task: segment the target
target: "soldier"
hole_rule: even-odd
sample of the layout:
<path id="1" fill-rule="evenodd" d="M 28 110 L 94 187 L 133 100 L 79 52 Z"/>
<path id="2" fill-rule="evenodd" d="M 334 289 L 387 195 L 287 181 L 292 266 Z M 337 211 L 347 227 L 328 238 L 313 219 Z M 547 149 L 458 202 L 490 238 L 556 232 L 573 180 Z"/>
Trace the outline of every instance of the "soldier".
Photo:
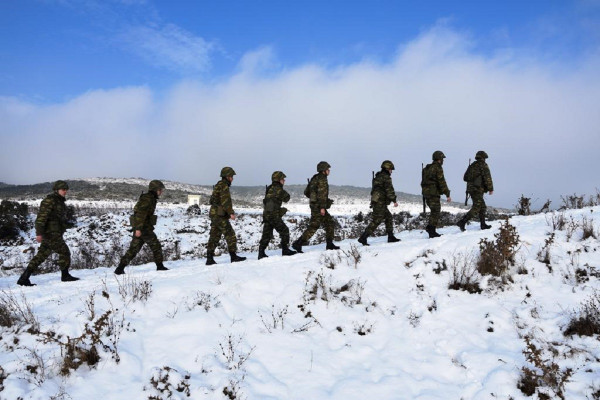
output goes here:
<path id="1" fill-rule="evenodd" d="M 67 228 L 67 208 L 65 204 L 65 197 L 69 188 L 68 184 L 65 181 L 59 180 L 53 184 L 53 193 L 49 194 L 41 203 L 40 208 L 35 223 L 36 237 L 36 241 L 41 244 L 36 255 L 31 260 L 23 273 L 18 280 L 17 284 L 23 286 L 34 286 L 29 279 L 32 273 L 54 252 L 59 255 L 58 264 L 61 270 L 61 281 L 65 282 L 76 281 L 80 279 L 70 275 L 68 271 L 70 266 L 70 251 L 62 236 Z"/>
<path id="2" fill-rule="evenodd" d="M 285 182 L 286 175 L 280 171 L 275 171 L 272 175 L 272 184 L 267 187 L 263 202 L 264 206 L 263 217 L 263 229 L 262 236 L 260 240 L 258 259 L 266 257 L 265 251 L 269 243 L 273 236 L 273 228 L 279 233 L 281 241 L 282 256 L 290 256 L 297 253 L 289 248 L 289 243 L 290 237 L 288 228 L 282 220 L 283 215 L 287 212 L 286 208 L 281 207 L 282 202 L 287 202 L 291 199 L 289 193 L 283 189 Z"/>
<path id="3" fill-rule="evenodd" d="M 216 264 L 214 257 L 214 252 L 222 235 L 224 235 L 228 246 L 228 250 L 231 258 L 231 262 L 237 262 L 246 260 L 246 257 L 241 257 L 236 254 L 237 248 L 237 239 L 229 220 L 235 220 L 236 217 L 232 206 L 232 202 L 229 188 L 236 174 L 234 170 L 230 167 L 223 167 L 220 175 L 222 179 L 215 185 L 210 200 L 211 209 L 210 207 L 211 228 L 207 248 L 207 258 L 206 265 L 211 265 Z"/>
<path id="4" fill-rule="evenodd" d="M 445 179 L 442 165 L 446 157 L 443 152 L 438 150 L 433 153 L 432 158 L 433 162 L 425 167 L 422 174 L 422 182 L 421 180 L 422 193 L 430 210 L 429 222 L 425 230 L 429 234 L 429 238 L 435 238 L 441 236 L 436 230 L 439 220 L 441 208 L 440 199 L 442 194 L 446 196 L 446 201 L 451 203 L 450 191 L 447 186 Z"/>
<path id="5" fill-rule="evenodd" d="M 465 226 L 468 221 L 476 215 L 479 216 L 481 229 L 489 229 L 492 227 L 485 223 L 486 205 L 484 199 L 484 193 L 488 192 L 491 196 L 493 193 L 493 183 L 489 167 L 486 162 L 488 156 L 485 151 L 478 151 L 475 157 L 476 161 L 469 166 L 463 177 L 464 181 L 467 182 L 467 192 L 472 197 L 473 205 L 469 211 L 457 224 L 462 231 L 465 231 Z"/>
<path id="6" fill-rule="evenodd" d="M 388 208 L 389 203 L 394 203 L 394 207 L 398 206 L 397 200 L 391 177 L 392 172 L 395 168 L 393 163 L 386 159 L 381 166 L 381 171 L 377 172 L 372 182 L 371 199 L 370 205 L 373 209 L 371 222 L 367 227 L 358 240 L 358 242 L 368 247 L 367 239 L 384 220 L 389 243 L 397 242 L 401 239 L 396 238 L 393 233 L 393 225 L 392 216 Z"/>
<path id="7" fill-rule="evenodd" d="M 302 246 L 307 244 L 319 227 L 323 226 L 326 233 L 326 250 L 336 250 L 340 248 L 333 243 L 334 235 L 334 222 L 332 217 L 327 211 L 334 201 L 328 198 L 329 188 L 327 176 L 330 174 L 330 164 L 324 161 L 320 161 L 317 166 L 317 173 L 311 179 L 305 191 L 305 195 L 310 198 L 309 204 L 311 211 L 311 216 L 308 227 L 304 233 L 292 245 L 293 249 L 302 254 Z"/>
<path id="8" fill-rule="evenodd" d="M 130 217 L 130 221 L 133 233 L 133 237 L 129 248 L 125 254 L 121 259 L 114 273 L 118 275 L 124 274 L 124 269 L 138 253 L 145 243 L 148 244 L 153 254 L 154 260 L 157 267 L 157 271 L 162 271 L 169 270 L 163 264 L 163 255 L 161 245 L 154 231 L 154 224 L 155 226 L 158 218 L 154 214 L 158 200 L 164 191 L 165 187 L 163 183 L 159 180 L 152 180 L 149 184 L 149 189 L 147 193 L 143 193 L 134 207 L 134 214 Z"/>

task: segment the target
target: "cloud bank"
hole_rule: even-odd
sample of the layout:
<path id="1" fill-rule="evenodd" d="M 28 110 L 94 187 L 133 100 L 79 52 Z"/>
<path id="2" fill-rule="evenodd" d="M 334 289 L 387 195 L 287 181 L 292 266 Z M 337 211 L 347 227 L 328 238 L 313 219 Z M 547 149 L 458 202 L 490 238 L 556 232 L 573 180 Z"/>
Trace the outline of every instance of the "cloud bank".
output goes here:
<path id="1" fill-rule="evenodd" d="M 432 151 L 441 150 L 446 153 L 445 174 L 455 201 L 464 195 L 463 171 L 477 150 L 487 150 L 496 190 L 489 204 L 512 206 L 521 194 L 540 198 L 539 207 L 547 197 L 558 202 L 560 194 L 593 192 L 598 185 L 595 157 L 600 144 L 600 61 L 594 53 L 575 67 L 536 61 L 534 57 L 511 56 L 507 48 L 493 56 L 476 54 L 470 38 L 444 26 L 437 26 L 402 46 L 390 63 L 364 61 L 332 68 L 311 64 L 273 70 L 277 62 L 275 53 L 266 47 L 245 55 L 236 74 L 218 82 L 182 81 L 160 98 L 147 86 L 91 91 L 67 102 L 42 107 L 12 98 L 0 98 L 1 182 L 27 183 L 67 178 L 99 176 L 162 178 L 192 183 L 213 184 L 222 166 L 231 165 L 238 173 L 235 185 L 261 185 L 267 183 L 273 170 L 284 170 L 290 183 L 301 183 L 314 173 L 317 162 L 324 159 L 333 165 L 330 183 L 369 186 L 371 174 L 387 158 L 395 163 L 394 183 L 397 190 L 419 194 L 421 162 L 430 162 Z"/>

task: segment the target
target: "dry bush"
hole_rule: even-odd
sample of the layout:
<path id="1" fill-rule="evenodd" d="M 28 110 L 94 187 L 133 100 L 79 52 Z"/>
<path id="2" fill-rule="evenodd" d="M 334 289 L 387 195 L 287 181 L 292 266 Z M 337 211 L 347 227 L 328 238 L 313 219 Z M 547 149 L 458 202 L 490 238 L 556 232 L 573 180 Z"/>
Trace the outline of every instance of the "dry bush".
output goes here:
<path id="1" fill-rule="evenodd" d="M 515 207 L 518 214 L 519 215 L 530 215 L 531 213 L 531 198 L 526 197 L 522 194 L 520 198 L 519 198 L 516 206 Z"/>
<path id="2" fill-rule="evenodd" d="M 451 276 L 448 288 L 454 290 L 463 290 L 472 293 L 481 293 L 480 282 L 480 276 L 476 268 L 473 255 L 469 254 L 458 253 L 453 255 L 448 262 Z M 444 264 L 446 264 L 446 260 L 444 260 Z"/>
<path id="3" fill-rule="evenodd" d="M 287 304 L 284 308 L 275 309 L 275 305 L 273 303 L 270 318 L 268 317 L 265 318 L 259 310 L 259 315 L 263 324 L 269 333 L 272 333 L 273 330 L 281 329 L 281 330 L 285 329 L 285 319 L 288 313 L 288 308 Z"/>
<path id="4" fill-rule="evenodd" d="M 548 238 L 545 239 L 545 243 L 538 253 L 537 256 L 538 261 L 539 261 L 547 265 L 551 272 L 551 257 L 550 250 L 555 238 L 555 233 L 553 232 L 549 234 Z"/>
<path id="5" fill-rule="evenodd" d="M 343 254 L 347 257 L 346 261 L 349 266 L 353 265 L 356 270 L 359 263 L 360 263 L 362 259 L 362 255 L 360 250 L 359 250 L 358 246 L 353 243 L 350 244 L 350 249 L 348 250 L 341 250 Z"/>
<path id="6" fill-rule="evenodd" d="M 566 219 L 564 213 L 565 212 L 553 212 L 549 215 L 551 216 L 546 216 L 546 223 L 551 227 L 553 231 L 559 230 L 563 230 L 565 227 L 566 223 Z"/>
<path id="7" fill-rule="evenodd" d="M 575 194 L 571 195 L 561 196 L 562 204 L 560 208 L 561 209 L 580 209 L 584 207 L 585 206 L 584 195 L 579 196 Z"/>
<path id="8" fill-rule="evenodd" d="M 600 335 L 600 292 L 597 291 L 582 303 L 579 309 L 572 313 L 568 326 L 564 333 L 565 336 L 579 335 L 580 336 L 587 336 Z"/>
<path id="9" fill-rule="evenodd" d="M 504 222 L 500 227 L 499 232 L 494 235 L 496 241 L 491 241 L 485 238 L 481 239 L 479 244 L 480 254 L 476 263 L 478 271 L 483 275 L 487 274 L 501 277 L 506 275 L 509 268 L 515 264 L 515 256 L 519 248 L 520 240 L 516 228 L 509 223 L 507 218 Z"/>
<path id="10" fill-rule="evenodd" d="M 118 291 L 124 303 L 127 304 L 138 301 L 145 302 L 147 301 L 152 292 L 152 283 L 149 281 L 142 278 L 136 278 L 135 276 L 128 274 L 124 274 L 120 278 L 116 278 L 118 287 Z M 106 282 L 103 283 L 106 289 Z"/>
<path id="11" fill-rule="evenodd" d="M 594 221 L 592 219 L 588 219 L 585 217 L 583 217 L 581 226 L 582 228 L 582 240 L 585 240 L 589 238 L 598 239 L 598 233 L 594 225 Z"/>
<path id="12" fill-rule="evenodd" d="M 183 396 L 187 397 L 191 397 L 190 385 L 189 381 L 191 377 L 190 373 L 181 374 L 177 369 L 168 366 L 164 366 L 161 368 L 155 368 L 150 379 L 150 387 L 144 387 L 143 391 L 148 391 L 153 392 L 148 396 L 148 400 L 162 400 L 179 399 Z"/>
<path id="13" fill-rule="evenodd" d="M 32 305 L 27 300 L 24 294 L 22 292 L 20 299 L 11 291 L 2 290 L 0 293 L 0 326 L 21 328 L 24 327 L 28 327 L 27 332 L 34 334 L 39 332 L 40 324 L 33 311 Z"/>

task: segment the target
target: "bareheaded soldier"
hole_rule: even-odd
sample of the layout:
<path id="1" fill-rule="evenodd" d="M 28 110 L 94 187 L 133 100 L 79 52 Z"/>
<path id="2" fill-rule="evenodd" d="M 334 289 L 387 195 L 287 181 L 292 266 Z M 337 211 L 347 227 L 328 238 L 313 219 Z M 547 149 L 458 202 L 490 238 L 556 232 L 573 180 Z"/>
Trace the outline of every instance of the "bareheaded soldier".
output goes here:
<path id="1" fill-rule="evenodd" d="M 157 217 L 155 211 L 158 199 L 166 188 L 160 180 L 152 180 L 149 184 L 149 189 L 147 193 L 143 193 L 134 207 L 134 214 L 130 217 L 130 221 L 133 233 L 133 237 L 129 248 L 125 254 L 121 259 L 114 273 L 118 275 L 124 274 L 124 269 L 138 253 L 145 243 L 148 244 L 153 254 L 154 260 L 158 271 L 169 270 L 163 264 L 163 255 L 161 245 L 154 231 L 154 225 L 156 225 Z"/>
<path id="2" fill-rule="evenodd" d="M 69 188 L 68 184 L 65 181 L 59 180 L 53 184 L 53 193 L 49 194 L 41 203 L 40 208 L 35 223 L 36 237 L 36 241 L 41 244 L 36 255 L 32 259 L 23 273 L 18 280 L 17 284 L 23 286 L 34 286 L 29 279 L 32 273 L 54 252 L 59 255 L 58 264 L 61 270 L 61 281 L 75 281 L 79 279 L 70 275 L 68 271 L 70 266 L 70 251 L 62 236 L 67 228 L 67 208 L 65 204 L 65 197 Z"/>
<path id="3" fill-rule="evenodd" d="M 388 160 L 384 160 L 381 166 L 381 171 L 377 172 L 372 182 L 371 201 L 370 205 L 373 209 L 371 222 L 357 241 L 367 247 L 368 246 L 367 239 L 384 220 L 385 226 L 388 237 L 388 243 L 397 242 L 401 239 L 396 238 L 393 233 L 393 225 L 392 216 L 388 208 L 389 203 L 394 203 L 394 207 L 398 206 L 397 200 L 391 177 L 392 172 L 395 168 L 393 163 Z"/>
<path id="4" fill-rule="evenodd" d="M 333 243 L 334 235 L 334 220 L 327 211 L 334 201 L 328 198 L 329 190 L 328 180 L 327 178 L 330 173 L 330 164 L 324 161 L 320 161 L 317 166 L 317 173 L 311 179 L 304 194 L 310 199 L 309 203 L 311 211 L 311 216 L 308 227 L 304 233 L 293 243 L 292 247 L 298 252 L 302 253 L 302 246 L 307 244 L 310 239 L 319 228 L 323 226 L 326 233 L 326 250 L 336 250 L 340 248 Z"/>
<path id="5" fill-rule="evenodd" d="M 260 240 L 258 259 L 268 257 L 265 252 L 268 245 L 273 236 L 273 228 L 280 234 L 282 256 L 290 256 L 297 253 L 289 248 L 289 243 L 290 237 L 288 228 L 282 220 L 283 215 L 287 212 L 287 208 L 281 207 L 283 202 L 287 202 L 291 199 L 289 193 L 283 189 L 285 182 L 286 175 L 280 171 L 275 171 L 272 175 L 271 179 L 272 183 L 267 188 L 263 202 L 264 206 L 263 217 L 263 229 L 262 236 Z"/>
<path id="6" fill-rule="evenodd" d="M 432 158 L 433 162 L 429 164 L 423 169 L 421 185 L 422 189 L 422 193 L 426 202 L 430 209 L 430 213 L 429 222 L 425 230 L 429 234 L 429 238 L 435 238 L 441 236 L 436 230 L 439 220 L 441 208 L 440 198 L 442 194 L 446 196 L 446 201 L 451 202 L 450 192 L 445 179 L 442 165 L 446 157 L 443 152 L 438 150 L 433 153 Z"/>
<path id="7" fill-rule="evenodd" d="M 230 167 L 224 167 L 221 171 L 221 180 L 215 185 L 210 200 L 210 212 L 211 226 L 207 248 L 207 258 L 206 265 L 211 265 L 216 264 L 214 257 L 214 252 L 222 236 L 224 235 L 231 258 L 231 262 L 237 262 L 246 260 L 246 257 L 241 257 L 236 254 L 237 248 L 237 239 L 229 220 L 235 220 L 235 214 L 232 206 L 232 202 L 229 188 L 236 174 L 234 170 Z"/>
<path id="8" fill-rule="evenodd" d="M 484 199 L 484 193 L 488 192 L 491 196 L 493 193 L 493 183 L 489 167 L 486 162 L 488 156 L 485 151 L 477 151 L 475 158 L 477 160 L 470 165 L 464 175 L 464 181 L 467 182 L 467 193 L 471 196 L 473 203 L 472 207 L 469 211 L 457 224 L 462 231 L 465 231 L 465 225 L 470 219 L 477 215 L 479 216 L 480 224 L 481 229 L 488 229 L 492 227 L 485 223 L 486 205 Z"/>

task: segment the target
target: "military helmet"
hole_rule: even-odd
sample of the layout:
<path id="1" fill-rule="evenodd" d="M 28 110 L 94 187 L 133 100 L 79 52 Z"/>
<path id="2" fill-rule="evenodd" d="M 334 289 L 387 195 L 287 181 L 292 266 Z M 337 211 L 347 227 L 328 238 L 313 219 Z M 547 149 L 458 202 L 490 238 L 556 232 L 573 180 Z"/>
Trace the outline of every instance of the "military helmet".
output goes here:
<path id="1" fill-rule="evenodd" d="M 394 170 L 395 168 L 393 163 L 389 160 L 386 160 L 382 162 L 381 167 L 383 169 Z"/>
<path id="2" fill-rule="evenodd" d="M 441 160 L 444 158 L 446 158 L 445 154 L 441 151 L 437 150 L 439 151 L 435 151 L 432 155 L 432 160 L 437 161 L 437 160 Z"/>
<path id="3" fill-rule="evenodd" d="M 328 162 L 324 161 L 322 161 L 317 164 L 317 172 L 319 172 L 319 173 L 331 168 L 331 166 Z"/>
<path id="4" fill-rule="evenodd" d="M 475 158 L 478 159 L 486 159 L 488 158 L 488 154 L 484 151 L 481 151 L 481 150 L 477 152 Z"/>
<path id="5" fill-rule="evenodd" d="M 236 172 L 230 167 L 226 167 L 222 168 L 220 175 L 223 179 L 224 178 L 236 175 Z"/>
<path id="6" fill-rule="evenodd" d="M 68 190 L 69 190 L 69 187 L 66 181 L 61 180 L 57 180 L 53 185 L 53 190 L 56 191 L 61 189 Z"/>
<path id="7" fill-rule="evenodd" d="M 159 190 L 164 190 L 165 188 L 165 186 L 162 181 L 158 180 L 152 180 L 149 184 L 149 190 L 152 191 L 156 192 Z"/>
<path id="8" fill-rule="evenodd" d="M 272 180 L 273 182 L 277 182 L 287 177 L 286 176 L 282 171 L 274 171 L 272 175 Z"/>

